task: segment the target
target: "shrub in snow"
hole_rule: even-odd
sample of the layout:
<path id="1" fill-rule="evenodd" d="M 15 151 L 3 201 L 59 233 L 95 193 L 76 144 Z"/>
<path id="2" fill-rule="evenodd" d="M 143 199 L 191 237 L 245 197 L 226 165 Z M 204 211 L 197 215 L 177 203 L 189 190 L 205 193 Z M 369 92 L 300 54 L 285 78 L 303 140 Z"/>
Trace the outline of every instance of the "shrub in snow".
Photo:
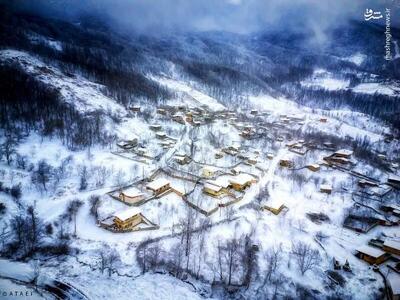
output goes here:
<path id="1" fill-rule="evenodd" d="M 0 215 L 6 214 L 5 213 L 6 209 L 6 205 L 4 203 L 0 203 Z"/>
<path id="2" fill-rule="evenodd" d="M 10 194 L 15 200 L 19 200 L 20 199 L 22 195 L 21 186 L 19 183 L 18 185 L 14 185 L 10 190 Z"/>

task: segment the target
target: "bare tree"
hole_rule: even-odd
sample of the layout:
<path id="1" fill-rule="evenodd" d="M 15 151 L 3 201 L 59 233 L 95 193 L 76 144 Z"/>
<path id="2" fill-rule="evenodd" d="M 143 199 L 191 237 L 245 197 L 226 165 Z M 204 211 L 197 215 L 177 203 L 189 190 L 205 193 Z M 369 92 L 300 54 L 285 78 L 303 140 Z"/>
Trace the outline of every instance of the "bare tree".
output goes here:
<path id="1" fill-rule="evenodd" d="M 79 209 L 83 204 L 83 202 L 79 199 L 73 199 L 69 204 L 67 208 L 67 214 L 69 217 L 69 219 L 74 221 L 74 234 L 72 235 L 76 236 L 77 227 L 76 220 Z"/>
<path id="2" fill-rule="evenodd" d="M 313 269 L 316 265 L 317 266 L 321 258 L 319 253 L 318 250 L 314 249 L 308 244 L 305 243 L 301 241 L 297 241 L 299 242 L 294 242 L 292 245 L 292 254 L 295 256 L 297 264 L 303 276 L 308 270 L 309 270 Z"/>
<path id="3" fill-rule="evenodd" d="M 196 215 L 194 210 L 187 206 L 186 210 L 186 214 L 185 218 L 180 220 L 179 225 L 181 229 L 181 241 L 184 246 L 185 251 L 186 263 L 186 268 L 188 271 L 192 244 L 192 233 L 195 221 Z"/>
<path id="4" fill-rule="evenodd" d="M 46 191 L 47 191 L 47 184 L 50 180 L 51 173 L 52 169 L 50 165 L 44 160 L 40 160 L 42 161 L 39 161 L 37 169 L 32 173 L 32 177 L 31 178 L 32 182 L 40 186 Z"/>
<path id="5" fill-rule="evenodd" d="M 18 215 L 11 219 L 10 223 L 13 234 L 13 239 L 11 245 L 11 249 L 22 254 L 22 257 L 25 257 L 35 252 L 40 244 L 42 240 L 44 233 L 43 227 L 43 223 L 41 219 L 39 219 L 33 206 L 29 206 L 25 214 Z"/>
<path id="6" fill-rule="evenodd" d="M 115 269 L 115 267 L 120 261 L 120 257 L 117 251 L 113 249 L 108 255 L 107 259 L 108 265 L 108 275 L 110 278 L 112 273 Z"/>
<path id="7" fill-rule="evenodd" d="M 264 274 L 265 274 L 264 284 L 271 281 L 272 278 L 276 273 L 281 261 L 282 257 L 282 250 L 281 246 L 277 247 L 272 247 L 268 249 L 267 250 L 264 254 L 264 258 L 267 263 L 267 267 Z"/>
<path id="8" fill-rule="evenodd" d="M 89 199 L 90 207 L 90 214 L 95 217 L 96 221 L 98 218 L 98 207 L 100 203 L 100 197 L 97 195 L 91 195 Z"/>
<path id="9" fill-rule="evenodd" d="M 88 185 L 88 171 L 86 165 L 85 165 L 81 168 L 80 173 L 80 183 L 79 190 L 82 191 L 87 189 Z"/>
<path id="10" fill-rule="evenodd" d="M 12 160 L 12 156 L 16 153 L 15 146 L 16 148 L 16 143 L 14 139 L 10 137 L 7 137 L 5 142 L 1 145 L 0 150 L 1 156 L 4 156 L 8 165 L 10 165 L 10 164 Z"/>
<path id="11" fill-rule="evenodd" d="M 237 238 L 233 238 L 229 240 L 228 240 L 224 248 L 224 254 L 225 262 L 227 266 L 227 273 L 228 279 L 227 284 L 230 285 L 232 284 L 232 277 L 234 273 L 238 270 L 240 259 L 240 244 L 238 239 Z"/>
<path id="12" fill-rule="evenodd" d="M 98 253 L 99 257 L 99 267 L 102 274 L 104 273 L 104 271 L 107 267 L 107 251 L 105 249 L 101 249 Z"/>

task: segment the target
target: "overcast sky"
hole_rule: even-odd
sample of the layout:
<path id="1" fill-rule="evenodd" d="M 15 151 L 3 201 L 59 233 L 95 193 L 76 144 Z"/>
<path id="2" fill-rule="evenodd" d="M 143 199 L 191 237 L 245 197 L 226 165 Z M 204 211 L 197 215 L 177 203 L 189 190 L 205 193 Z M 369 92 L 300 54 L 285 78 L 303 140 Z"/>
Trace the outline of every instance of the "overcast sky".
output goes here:
<path id="1" fill-rule="evenodd" d="M 220 30 L 241 33 L 246 33 L 265 29 L 269 27 L 297 27 L 313 31 L 315 35 L 321 34 L 326 29 L 340 22 L 345 22 L 349 19 L 364 20 L 364 13 L 367 8 L 384 13 L 385 7 L 392 7 L 393 21 L 400 19 L 398 11 L 394 13 L 394 7 L 399 8 L 400 0 L 263 0 L 14 0 L 10 0 L 17 5 L 32 12 L 65 18 L 75 17 L 83 13 L 90 14 L 104 15 L 118 22 L 122 25 L 127 26 L 139 31 L 161 31 L 166 29 L 195 30 Z M 384 20 L 378 20 L 383 24 Z"/>

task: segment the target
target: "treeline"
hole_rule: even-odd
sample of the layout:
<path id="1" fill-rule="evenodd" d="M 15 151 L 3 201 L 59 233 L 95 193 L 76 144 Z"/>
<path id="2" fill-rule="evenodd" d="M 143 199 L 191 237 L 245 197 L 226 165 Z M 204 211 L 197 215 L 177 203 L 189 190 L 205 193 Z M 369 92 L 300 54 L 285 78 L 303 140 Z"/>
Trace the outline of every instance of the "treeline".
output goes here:
<path id="1" fill-rule="evenodd" d="M 132 45 L 128 39 L 122 37 L 115 32 L 105 32 L 71 24 L 62 21 L 51 19 L 45 19 L 21 14 L 17 15 L 5 10 L 0 13 L 1 20 L 0 25 L 0 48 L 12 48 L 35 53 L 50 64 L 56 64 L 64 70 L 66 74 L 80 73 L 91 80 L 106 86 L 108 95 L 112 97 L 125 106 L 138 100 L 136 98 L 147 99 L 154 103 L 174 96 L 169 90 L 146 76 L 151 73 L 164 67 L 159 60 L 152 60 L 149 55 L 135 45 Z M 62 51 L 53 48 L 48 42 L 52 40 L 59 42 L 62 47 Z"/>
<path id="2" fill-rule="evenodd" d="M 395 128 L 400 128 L 400 108 L 398 104 L 399 98 L 375 93 L 375 94 L 354 93 L 350 90 L 328 90 L 321 88 L 311 88 L 303 87 L 299 85 L 287 85 L 282 87 L 282 91 L 301 105 L 317 108 L 326 109 L 348 109 L 370 115 L 390 124 Z"/>
<path id="3" fill-rule="evenodd" d="M 20 67 L 13 65 L 0 65 L 0 76 L 2 79 L 0 82 L 0 128 L 5 129 L 5 136 L 20 136 L 34 130 L 45 136 L 55 136 L 61 139 L 64 144 L 71 149 L 77 149 L 97 144 L 107 144 L 111 142 L 113 137 L 106 134 L 103 130 L 103 117 L 101 112 L 95 112 L 83 115 L 74 109 L 74 107 L 60 100 L 60 95 L 58 91 L 42 82 L 36 80 L 24 72 Z"/>

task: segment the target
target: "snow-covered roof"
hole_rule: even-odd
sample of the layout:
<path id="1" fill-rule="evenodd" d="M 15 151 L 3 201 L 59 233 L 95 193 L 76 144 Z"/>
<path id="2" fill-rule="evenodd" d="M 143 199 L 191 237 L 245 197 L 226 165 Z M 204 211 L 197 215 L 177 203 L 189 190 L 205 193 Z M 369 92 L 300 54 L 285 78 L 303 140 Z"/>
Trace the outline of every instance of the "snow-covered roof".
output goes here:
<path id="1" fill-rule="evenodd" d="M 123 194 L 129 197 L 135 197 L 143 195 L 143 193 L 141 191 L 134 187 L 129 187 L 131 188 L 128 188 L 122 191 Z"/>
<path id="2" fill-rule="evenodd" d="M 337 155 L 349 156 L 353 154 L 353 151 L 351 150 L 345 149 L 341 149 L 335 152 L 333 153 Z"/>
<path id="3" fill-rule="evenodd" d="M 332 186 L 327 184 L 322 184 L 320 187 L 321 190 L 332 190 Z"/>
<path id="4" fill-rule="evenodd" d="M 385 254 L 385 252 L 377 248 L 372 247 L 367 245 L 365 245 L 360 247 L 356 250 L 359 252 L 370 256 L 376 258 L 381 256 Z"/>
<path id="5" fill-rule="evenodd" d="M 387 277 L 387 279 L 391 288 L 393 295 L 397 295 L 396 296 L 400 295 L 400 276 L 397 274 L 393 273 L 389 273 L 389 274 Z"/>
<path id="6" fill-rule="evenodd" d="M 385 246 L 398 250 L 400 250 L 400 242 L 395 241 L 391 240 L 385 240 L 384 245 Z"/>
<path id="7" fill-rule="evenodd" d="M 208 181 L 208 183 L 222 187 L 226 188 L 230 185 L 229 178 L 225 177 L 218 177 L 217 179 Z"/>
<path id="8" fill-rule="evenodd" d="M 393 175 L 389 175 L 388 180 L 393 181 L 400 182 L 400 176 Z"/>
<path id="9" fill-rule="evenodd" d="M 114 217 L 116 217 L 122 221 L 124 221 L 140 213 L 141 213 L 140 209 L 136 207 L 132 207 L 132 208 L 127 209 L 123 211 L 118 212 L 114 214 Z"/>
<path id="10" fill-rule="evenodd" d="M 254 177 L 248 174 L 244 173 L 241 173 L 231 178 L 229 181 L 236 184 L 243 185 L 250 181 L 254 180 Z"/>
<path id="11" fill-rule="evenodd" d="M 308 165 L 308 167 L 315 168 L 316 168 L 316 169 L 320 167 L 319 164 L 315 163 L 316 164 L 312 164 Z"/>
<path id="12" fill-rule="evenodd" d="M 163 178 L 159 178 L 147 184 L 146 187 L 152 190 L 156 190 L 170 183 L 167 179 Z"/>
<path id="13" fill-rule="evenodd" d="M 204 186 L 204 188 L 208 189 L 218 192 L 223 188 L 220 186 L 219 186 L 209 183 L 205 183 Z"/>
<path id="14" fill-rule="evenodd" d="M 284 202 L 281 200 L 277 198 L 275 199 L 269 200 L 267 204 L 265 204 L 269 207 L 273 208 L 278 209 L 283 205 L 284 205 Z"/>

